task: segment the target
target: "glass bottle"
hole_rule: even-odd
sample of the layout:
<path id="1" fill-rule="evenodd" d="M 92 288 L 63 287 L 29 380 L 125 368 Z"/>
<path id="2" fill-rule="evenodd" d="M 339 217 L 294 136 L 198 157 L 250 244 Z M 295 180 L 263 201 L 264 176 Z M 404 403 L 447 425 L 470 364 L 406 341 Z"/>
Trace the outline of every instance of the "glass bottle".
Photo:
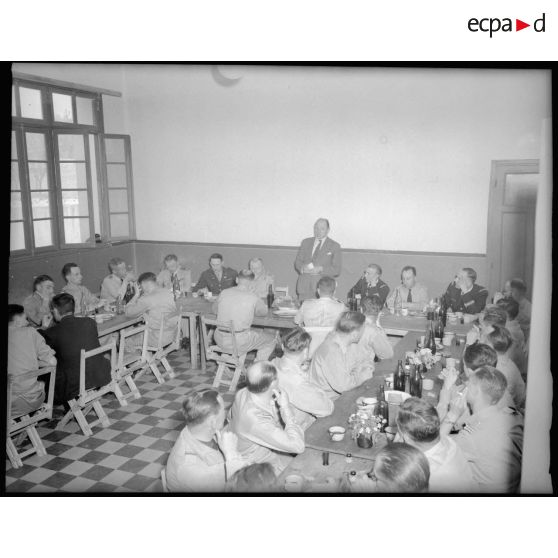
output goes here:
<path id="1" fill-rule="evenodd" d="M 436 345 L 434 328 L 433 323 L 431 320 L 429 323 L 429 341 L 426 347 L 430 349 L 432 355 L 436 355 Z"/>
<path id="2" fill-rule="evenodd" d="M 267 299 L 267 305 L 269 309 L 271 309 L 274 301 L 275 296 L 274 298 L 273 286 L 271 284 L 268 286 Z"/>
<path id="3" fill-rule="evenodd" d="M 135 293 L 135 289 L 132 283 L 128 281 L 125 294 L 123 298 L 123 303 L 126 304 L 134 297 Z"/>
<path id="4" fill-rule="evenodd" d="M 402 359 L 398 361 L 397 369 L 394 375 L 393 386 L 394 390 L 401 391 L 405 391 L 405 375 L 402 363 Z"/>
<path id="5" fill-rule="evenodd" d="M 385 399 L 385 392 L 383 384 L 379 389 L 378 396 L 378 400 L 375 411 L 375 415 L 383 417 L 387 421 L 382 424 L 381 431 L 383 432 L 385 428 L 389 423 L 389 408 L 388 404 Z"/>
<path id="6" fill-rule="evenodd" d="M 119 315 L 123 313 L 123 311 L 124 313 L 122 300 L 120 296 L 118 296 L 115 303 L 116 309 L 116 314 Z"/>
<path id="7" fill-rule="evenodd" d="M 354 288 L 353 288 L 348 292 L 347 299 L 347 306 L 349 310 L 349 311 L 353 311 L 354 305 Z"/>
<path id="8" fill-rule="evenodd" d="M 394 311 L 395 315 L 401 315 L 402 305 L 402 301 L 399 289 L 396 289 L 396 292 L 394 302 Z"/>
<path id="9" fill-rule="evenodd" d="M 415 371 L 413 376 L 410 382 L 410 392 L 411 396 L 421 398 L 422 396 L 422 378 L 421 371 L 422 365 L 415 367 Z"/>
<path id="10" fill-rule="evenodd" d="M 172 287 L 173 295 L 175 300 L 180 297 L 180 285 L 179 280 L 176 273 L 172 275 Z"/>
<path id="11" fill-rule="evenodd" d="M 361 311 L 361 294 L 357 293 L 354 298 L 354 311 L 357 312 Z"/>
<path id="12" fill-rule="evenodd" d="M 83 296 L 82 295 L 80 302 L 80 315 L 84 317 L 87 316 L 87 307 Z"/>

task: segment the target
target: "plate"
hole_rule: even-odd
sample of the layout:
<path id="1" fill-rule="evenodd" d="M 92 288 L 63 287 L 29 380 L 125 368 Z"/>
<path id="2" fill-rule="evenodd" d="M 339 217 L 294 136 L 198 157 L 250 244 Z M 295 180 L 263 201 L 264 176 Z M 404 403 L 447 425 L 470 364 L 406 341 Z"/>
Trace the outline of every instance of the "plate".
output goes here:
<path id="1" fill-rule="evenodd" d="M 96 320 L 96 321 L 101 322 L 107 321 L 113 318 L 114 316 L 114 314 L 110 313 L 99 313 L 94 316 Z"/>
<path id="2" fill-rule="evenodd" d="M 274 309 L 273 314 L 279 316 L 294 316 L 296 315 L 298 311 L 297 309 L 289 308 L 281 308 L 276 310 L 275 311 Z"/>
<path id="3" fill-rule="evenodd" d="M 407 399 L 412 396 L 409 393 L 395 390 L 389 390 L 385 391 L 385 398 L 388 403 L 393 404 L 399 404 Z M 394 398 L 395 397 L 399 397 L 401 398 L 400 402 L 394 402 L 390 401 L 390 398 Z"/>

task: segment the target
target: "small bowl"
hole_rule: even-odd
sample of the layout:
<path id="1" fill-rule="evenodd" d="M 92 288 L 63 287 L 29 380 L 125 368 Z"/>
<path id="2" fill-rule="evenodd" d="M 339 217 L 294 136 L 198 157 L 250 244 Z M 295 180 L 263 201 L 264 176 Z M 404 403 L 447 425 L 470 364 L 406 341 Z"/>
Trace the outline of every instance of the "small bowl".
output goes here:
<path id="1" fill-rule="evenodd" d="M 331 440 L 335 442 L 342 441 L 344 438 L 346 431 L 345 427 L 339 426 L 333 426 L 329 428 L 329 433 Z"/>

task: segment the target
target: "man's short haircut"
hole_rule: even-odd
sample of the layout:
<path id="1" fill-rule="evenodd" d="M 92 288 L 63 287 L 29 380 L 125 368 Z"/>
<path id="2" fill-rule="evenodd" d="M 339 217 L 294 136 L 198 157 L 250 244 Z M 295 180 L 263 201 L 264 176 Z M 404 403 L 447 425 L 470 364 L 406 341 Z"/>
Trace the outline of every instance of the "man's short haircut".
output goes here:
<path id="1" fill-rule="evenodd" d="M 33 282 L 33 291 L 35 291 L 37 287 L 38 286 L 47 281 L 54 282 L 53 280 L 49 275 L 43 274 L 36 277 Z"/>
<path id="2" fill-rule="evenodd" d="M 62 271 L 62 275 L 65 280 L 69 274 L 70 276 L 71 270 L 71 269 L 75 267 L 79 267 L 78 264 L 71 262 L 72 263 L 67 263 L 63 266 Z"/>
<path id="3" fill-rule="evenodd" d="M 336 283 L 335 279 L 329 276 L 324 276 L 320 278 L 317 284 L 317 289 L 319 289 L 322 294 L 334 294 L 336 287 Z"/>
<path id="4" fill-rule="evenodd" d="M 511 334 L 507 328 L 496 325 L 492 325 L 492 330 L 487 336 L 490 343 L 496 352 L 502 354 L 506 353 L 510 346 L 512 345 L 513 341 Z"/>
<path id="5" fill-rule="evenodd" d="M 506 310 L 499 306 L 495 305 L 490 305 L 492 306 L 487 307 L 482 318 L 482 323 L 489 325 L 499 325 L 505 327 L 508 317 Z"/>
<path id="6" fill-rule="evenodd" d="M 511 289 L 515 289 L 519 291 L 524 294 L 527 292 L 527 287 L 525 283 L 522 279 L 518 278 L 515 278 L 510 280 L 510 287 Z"/>
<path id="7" fill-rule="evenodd" d="M 73 314 L 75 310 L 75 300 L 73 296 L 67 293 L 61 293 L 52 297 L 51 306 L 52 308 L 58 310 L 60 315 Z"/>
<path id="8" fill-rule="evenodd" d="M 209 261 L 211 261 L 213 259 L 218 259 L 222 261 L 223 261 L 223 256 L 219 253 L 214 253 L 210 256 Z"/>
<path id="9" fill-rule="evenodd" d="M 373 263 L 371 263 L 367 265 L 367 269 L 374 269 L 379 277 L 380 276 L 382 275 L 382 269 L 380 265 Z"/>
<path id="10" fill-rule="evenodd" d="M 239 271 L 238 275 L 238 279 L 245 279 L 251 281 L 255 280 L 255 276 L 254 274 L 251 270 L 247 269 L 243 269 Z"/>
<path id="11" fill-rule="evenodd" d="M 496 367 L 498 356 L 495 350 L 487 344 L 479 343 L 475 343 L 475 344 L 467 346 L 463 354 L 463 360 L 465 365 L 470 369 L 474 371 L 483 366 L 489 366 Z"/>
<path id="12" fill-rule="evenodd" d="M 193 392 L 187 395 L 183 401 L 182 406 L 182 411 L 188 426 L 195 426 L 201 424 L 209 417 L 217 414 L 220 410 L 221 404 L 218 398 L 220 393 L 215 390 L 207 389 Z"/>
<path id="13" fill-rule="evenodd" d="M 152 272 L 143 272 L 138 278 L 138 283 L 140 284 L 144 282 L 156 282 L 156 275 Z"/>
<path id="14" fill-rule="evenodd" d="M 482 366 L 471 376 L 470 381 L 478 384 L 481 391 L 485 396 L 487 396 L 492 405 L 497 404 L 503 396 L 507 388 L 507 381 L 505 376 L 498 370 L 494 367 L 490 366 Z"/>
<path id="15" fill-rule="evenodd" d="M 164 261 L 164 263 L 172 261 L 178 261 L 178 257 L 174 254 L 169 254 L 167 255 L 166 255 L 163 261 Z"/>
<path id="16" fill-rule="evenodd" d="M 123 259 L 118 257 L 113 257 L 108 263 L 109 269 L 112 273 L 116 267 L 125 262 L 124 261 Z"/>
<path id="17" fill-rule="evenodd" d="M 352 332 L 361 328 L 365 322 L 365 317 L 361 312 L 348 311 L 341 314 L 336 324 L 335 329 L 338 332 L 346 334 L 352 333 Z"/>
<path id="18" fill-rule="evenodd" d="M 518 315 L 519 311 L 519 303 L 515 299 L 511 298 L 504 298 L 499 300 L 496 305 L 501 308 L 505 310 L 510 321 L 515 319 Z"/>
<path id="19" fill-rule="evenodd" d="M 271 490 L 275 487 L 276 477 L 273 467 L 268 461 L 263 463 L 255 463 L 244 467 L 233 474 L 229 482 L 230 489 L 235 492 L 265 492 Z"/>
<path id="20" fill-rule="evenodd" d="M 426 401 L 412 396 L 402 403 L 399 408 L 396 419 L 397 426 L 402 433 L 409 436 L 413 440 L 419 443 L 427 443 L 435 441 L 439 437 L 440 423 L 439 416 L 436 408 Z"/>
<path id="21" fill-rule="evenodd" d="M 18 304 L 8 304 L 8 323 L 12 322 L 16 316 L 21 315 L 25 313 L 24 307 Z"/>
<path id="22" fill-rule="evenodd" d="M 476 282 L 477 278 L 477 274 L 475 270 L 473 268 L 465 267 L 466 268 L 462 268 L 462 269 L 472 281 L 474 283 Z"/>
<path id="23" fill-rule="evenodd" d="M 410 265 L 407 265 L 403 267 L 401 271 L 401 278 L 402 280 L 403 273 L 410 270 L 416 278 L 417 273 L 415 267 Z"/>
<path id="24" fill-rule="evenodd" d="M 247 371 L 247 388 L 249 392 L 259 394 L 257 393 L 262 393 L 268 390 L 272 383 L 277 377 L 277 369 L 272 363 L 265 361 L 260 361 L 253 364 Z"/>
<path id="25" fill-rule="evenodd" d="M 386 446 L 379 451 L 377 455 L 374 470 L 376 476 L 388 485 L 390 492 L 401 492 L 405 493 L 420 492 L 424 492 L 428 490 L 430 474 L 430 470 L 428 461 L 423 452 L 416 448 L 404 443 L 393 443 Z"/>
<path id="26" fill-rule="evenodd" d="M 283 336 L 281 341 L 284 349 L 286 352 L 299 353 L 310 346 L 311 342 L 311 335 L 301 327 L 295 327 L 295 328 L 288 330 Z"/>
<path id="27" fill-rule="evenodd" d="M 250 259 L 248 263 L 249 265 L 253 263 L 261 263 L 263 266 L 263 262 L 262 258 L 258 257 L 254 257 Z"/>
<path id="28" fill-rule="evenodd" d="M 330 227 L 329 219 L 321 217 L 316 220 L 316 223 L 320 221 L 321 221 L 325 222 L 328 229 L 329 231 Z"/>
<path id="29" fill-rule="evenodd" d="M 382 302 L 379 296 L 375 294 L 370 297 L 364 297 L 361 301 L 361 306 L 365 314 L 372 315 L 377 315 L 382 309 Z"/>

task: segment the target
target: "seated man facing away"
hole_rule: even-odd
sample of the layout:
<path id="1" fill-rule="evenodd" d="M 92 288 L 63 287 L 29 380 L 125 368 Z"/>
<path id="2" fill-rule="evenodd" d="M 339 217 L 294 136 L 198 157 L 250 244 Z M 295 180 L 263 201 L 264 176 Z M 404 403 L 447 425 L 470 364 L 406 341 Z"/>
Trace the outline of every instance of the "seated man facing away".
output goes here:
<path id="1" fill-rule="evenodd" d="M 269 274 L 264 267 L 263 260 L 256 256 L 249 261 L 249 268 L 254 275 L 254 280 L 252 284 L 252 291 L 260 298 L 266 298 L 270 286 L 274 289 L 274 279 L 273 275 Z"/>
<path id="2" fill-rule="evenodd" d="M 314 422 L 315 418 L 327 416 L 333 412 L 334 405 L 327 395 L 308 375 L 308 356 L 311 339 L 311 335 L 301 328 L 295 328 L 288 331 L 282 338 L 283 356 L 272 361 L 277 368 L 279 388 L 287 393 L 290 402 L 294 408 L 295 420 L 304 430 Z"/>
<path id="3" fill-rule="evenodd" d="M 254 276 L 250 270 L 242 270 L 236 279 L 238 286 L 223 290 L 212 306 L 219 322 L 226 323 L 232 321 L 235 333 L 237 347 L 240 354 L 244 354 L 257 349 L 256 360 L 266 360 L 275 347 L 275 338 L 271 333 L 256 329 L 250 329 L 255 316 L 266 316 L 268 311 L 266 304 L 253 292 L 251 286 Z M 232 351 L 232 338 L 230 334 L 217 328 L 215 332 L 215 341 L 223 350 Z"/>
<path id="4" fill-rule="evenodd" d="M 85 315 L 87 310 L 101 306 L 103 303 L 95 296 L 90 292 L 88 288 L 82 285 L 83 277 L 79 266 L 74 263 L 68 263 L 63 266 L 62 275 L 66 283 L 61 292 L 69 294 L 72 296 L 75 302 L 75 312 L 79 315 Z"/>
<path id="5" fill-rule="evenodd" d="M 462 413 L 466 403 L 470 406 L 472 413 L 465 426 L 454 438 L 470 464 L 474 479 L 478 484 L 481 492 L 513 493 L 518 490 L 520 481 L 523 437 L 523 419 L 521 415 L 508 407 L 502 407 L 498 404 L 506 391 L 507 383 L 504 375 L 493 367 L 483 366 L 475 371 L 470 378 L 466 394 L 466 402 L 464 397 L 458 397 L 453 401 L 441 427 L 441 435 L 447 435 L 450 431 L 453 423 Z"/>
<path id="6" fill-rule="evenodd" d="M 249 463 L 241 457 L 237 451 L 237 438 L 234 433 L 223 431 L 226 415 L 223 399 L 216 390 L 203 390 L 189 393 L 183 401 L 182 409 L 186 424 L 179 436 L 169 456 L 166 467 L 166 478 L 168 490 L 172 492 L 224 492 L 227 482 L 235 472 Z"/>
<path id="7" fill-rule="evenodd" d="M 525 402 L 525 384 L 519 370 L 508 354 L 509 349 L 513 342 L 511 335 L 507 329 L 497 325 L 492 325 L 491 331 L 487 331 L 484 338 L 487 344 L 494 348 L 498 356 L 496 367 L 506 378 L 507 382 L 507 390 L 511 396 L 516 409 L 523 413 Z"/>
<path id="8" fill-rule="evenodd" d="M 52 313 L 50 307 L 50 303 L 54 294 L 54 283 L 51 277 L 47 275 L 38 275 L 33 282 L 33 294 L 29 296 L 24 300 L 23 305 L 28 320 L 30 325 L 35 328 L 41 328 L 46 329 L 52 324 Z"/>
<path id="9" fill-rule="evenodd" d="M 141 292 L 137 292 L 126 307 L 125 312 L 126 316 L 135 317 L 145 314 L 146 316 L 149 330 L 148 335 L 148 345 L 152 347 L 158 347 L 161 323 L 165 316 L 172 315 L 170 319 L 166 320 L 163 330 L 162 341 L 162 347 L 172 342 L 176 334 L 177 322 L 179 318 L 177 314 L 176 305 L 172 293 L 167 290 L 157 285 L 155 273 L 150 272 L 146 272 L 141 274 L 138 280 Z M 135 336 L 130 337 L 131 341 Z"/>
<path id="10" fill-rule="evenodd" d="M 351 289 L 351 293 L 353 296 L 359 294 L 361 298 L 370 297 L 376 295 L 380 298 L 381 306 L 383 308 L 390 290 L 389 286 L 381 279 L 382 269 L 379 265 L 372 263 L 367 266 L 367 267 L 363 275 Z"/>
<path id="11" fill-rule="evenodd" d="M 445 300 L 448 310 L 450 309 L 454 312 L 461 312 L 471 314 L 479 314 L 485 307 L 488 294 L 487 289 L 476 284 L 477 274 L 475 270 L 467 267 L 460 270 L 454 281 L 450 283 L 444 295 Z"/>
<path id="12" fill-rule="evenodd" d="M 34 328 L 29 327 L 23 306 L 10 304 L 8 308 L 8 347 L 7 370 L 13 381 L 11 409 L 12 416 L 17 416 L 29 413 L 39 408 L 45 400 L 45 394 L 44 383 L 36 379 L 22 380 L 18 377 L 42 366 L 56 366 L 56 360 L 53 350 L 47 346 L 42 336 Z"/>
<path id="13" fill-rule="evenodd" d="M 452 437 L 448 436 L 440 437 L 440 421 L 437 411 L 431 404 L 424 400 L 412 397 L 402 403 L 396 418 L 399 438 L 408 444 L 422 451 L 428 460 L 430 468 L 430 480 L 429 491 L 442 493 L 449 492 L 476 492 L 478 488 L 473 481 L 471 469 L 461 450 L 456 445 Z"/>
<path id="14" fill-rule="evenodd" d="M 114 303 L 119 297 L 122 301 L 125 297 L 129 283 L 134 289 L 135 277 L 133 273 L 128 271 L 126 267 L 126 263 L 120 258 L 115 257 L 108 262 L 109 269 L 111 273 L 103 279 L 101 286 L 101 298 L 109 302 Z"/>
<path id="15" fill-rule="evenodd" d="M 173 289 L 173 281 L 177 278 L 181 293 L 190 292 L 192 288 L 191 271 L 181 268 L 176 255 L 174 254 L 170 254 L 164 257 L 163 263 L 164 267 L 157 276 L 157 284 L 163 288 L 172 291 Z"/>
<path id="16" fill-rule="evenodd" d="M 237 392 L 229 416 L 229 429 L 238 436 L 238 449 L 244 458 L 256 463 L 270 462 L 278 475 L 286 467 L 294 454 L 302 453 L 305 449 L 303 429 L 296 423 L 295 416 L 286 391 L 279 389 L 276 366 L 268 362 L 262 361 L 254 364 L 247 370 L 247 385 Z"/>
<path id="17" fill-rule="evenodd" d="M 429 301 L 427 287 L 416 281 L 416 268 L 413 266 L 404 266 L 401 272 L 401 284 L 396 287 L 390 294 L 386 302 L 387 306 L 393 310 L 397 292 L 402 303 L 402 308 L 407 308 L 414 311 L 422 311 Z"/>
<path id="18" fill-rule="evenodd" d="M 341 313 L 347 310 L 345 304 L 334 297 L 336 282 L 332 277 L 324 276 L 319 279 L 317 285 L 318 299 L 306 299 L 303 303 L 294 319 L 296 324 L 311 327 L 323 327 L 334 326 Z"/>
<path id="19" fill-rule="evenodd" d="M 333 401 L 342 393 L 358 386 L 368 379 L 372 377 L 373 371 L 368 367 L 362 368 L 359 362 L 356 362 L 349 350 L 350 345 L 358 343 L 364 331 L 365 316 L 358 312 L 344 312 L 340 317 L 334 330 L 317 349 L 312 360 L 310 376 L 327 394 Z"/>
<path id="20" fill-rule="evenodd" d="M 256 463 L 244 467 L 236 472 L 231 478 L 228 484 L 228 491 L 240 493 L 274 492 L 278 489 L 276 476 L 273 467 L 270 463 Z"/>
<path id="21" fill-rule="evenodd" d="M 62 293 L 53 297 L 52 302 L 54 319 L 57 323 L 42 333 L 48 345 L 55 351 L 57 360 L 55 383 L 54 404 L 63 404 L 67 409 L 67 402 L 79 395 L 80 381 L 80 356 L 82 348 L 87 351 L 100 347 L 96 322 L 90 318 L 74 316 L 75 303 L 73 297 L 67 293 Z M 85 383 L 85 388 L 90 389 L 103 386 L 111 381 L 111 363 L 100 354 L 86 360 Z"/>
<path id="22" fill-rule="evenodd" d="M 211 292 L 213 296 L 217 296 L 224 290 L 235 286 L 236 282 L 237 273 L 234 269 L 223 266 L 223 255 L 216 253 L 210 256 L 209 262 L 210 268 L 202 272 L 201 276 L 196 284 L 191 290 L 200 294 Z"/>
<path id="23" fill-rule="evenodd" d="M 497 303 L 501 300 L 513 300 L 518 303 L 518 309 L 517 320 L 524 334 L 525 340 L 528 341 L 530 328 L 531 314 L 531 310 L 532 306 L 530 301 L 526 297 L 527 287 L 524 281 L 518 278 L 517 278 L 506 281 L 503 293 L 496 292 L 494 298 L 494 303 Z"/>

